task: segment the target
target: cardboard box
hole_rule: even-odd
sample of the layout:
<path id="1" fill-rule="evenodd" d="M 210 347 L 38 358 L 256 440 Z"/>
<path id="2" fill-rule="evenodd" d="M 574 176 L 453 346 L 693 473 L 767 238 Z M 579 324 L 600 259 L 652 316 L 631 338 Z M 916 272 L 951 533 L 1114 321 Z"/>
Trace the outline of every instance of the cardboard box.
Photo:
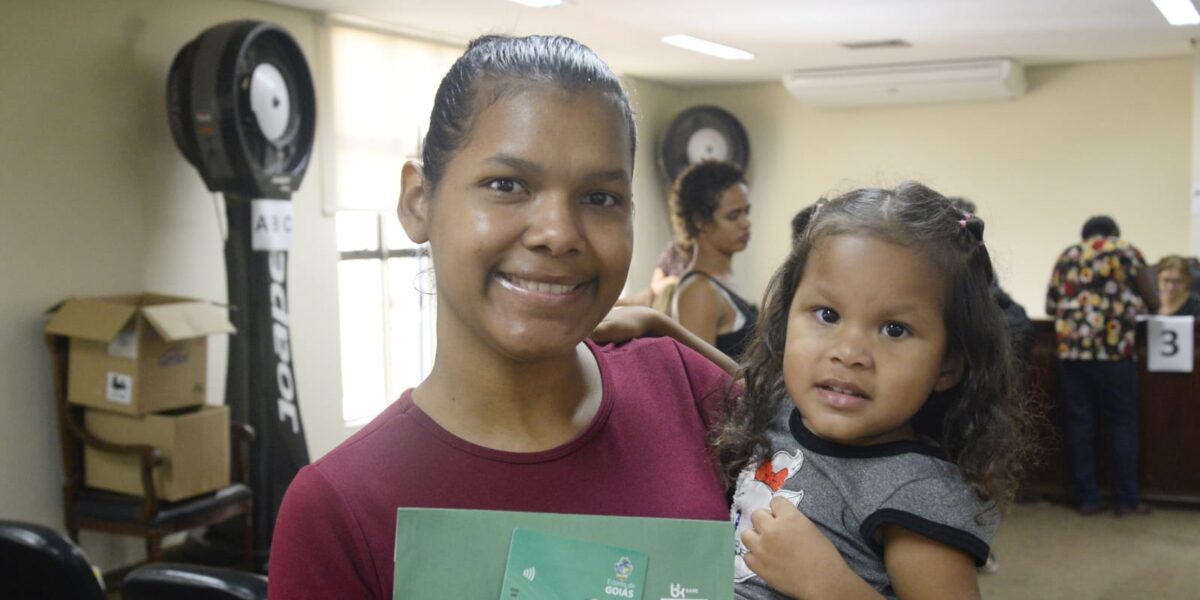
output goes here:
<path id="1" fill-rule="evenodd" d="M 67 400 L 72 403 L 130 415 L 138 415 L 203 404 L 205 400 L 207 336 L 216 333 L 230 333 L 235 330 L 226 317 L 224 309 L 208 302 L 153 294 L 96 298 L 71 298 L 55 307 L 46 328 L 47 333 L 70 338 Z"/>
<path id="2" fill-rule="evenodd" d="M 229 484 L 230 446 L 229 410 L 227 406 L 204 406 L 196 409 L 187 409 L 166 413 L 132 416 L 92 409 L 85 410 L 85 427 L 100 439 L 119 444 L 148 444 L 162 450 L 164 462 L 155 472 L 155 488 L 159 499 L 175 501 L 220 489 Z M 85 486 L 143 496 L 139 456 L 135 455 L 119 455 L 98 451 L 89 447 L 85 451 Z"/>

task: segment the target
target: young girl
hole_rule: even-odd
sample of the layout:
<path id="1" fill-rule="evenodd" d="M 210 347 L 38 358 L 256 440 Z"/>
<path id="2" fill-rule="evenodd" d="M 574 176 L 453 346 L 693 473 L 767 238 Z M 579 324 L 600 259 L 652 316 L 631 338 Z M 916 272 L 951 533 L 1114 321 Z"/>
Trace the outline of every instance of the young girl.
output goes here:
<path id="1" fill-rule="evenodd" d="M 726 477 L 736 484 L 731 511 L 738 535 L 735 569 L 738 597 L 755 599 L 836 597 L 977 598 L 976 566 L 985 563 L 1001 506 L 1013 495 L 1022 456 L 1019 431 L 1021 403 L 1002 315 L 991 294 L 992 268 L 979 218 L 956 211 L 944 197 L 915 182 L 891 190 L 861 189 L 821 204 L 768 287 L 758 334 L 741 362 L 747 397 L 735 405 L 717 431 L 716 452 Z M 836 574 L 848 567 L 860 577 L 847 586 Z"/>

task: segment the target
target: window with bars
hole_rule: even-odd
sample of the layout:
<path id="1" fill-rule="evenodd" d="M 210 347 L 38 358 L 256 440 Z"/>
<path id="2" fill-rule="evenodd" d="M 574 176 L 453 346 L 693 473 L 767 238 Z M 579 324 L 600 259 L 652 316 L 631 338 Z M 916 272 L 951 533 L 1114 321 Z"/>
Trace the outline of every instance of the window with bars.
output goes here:
<path id="1" fill-rule="evenodd" d="M 405 389 L 420 382 L 433 364 L 435 305 L 429 287 L 431 263 L 427 246 L 411 244 L 392 212 L 344 211 L 336 215 L 339 252 L 339 283 L 343 392 L 343 417 L 349 424 L 371 419 Z"/>
<path id="2" fill-rule="evenodd" d="M 325 209 L 334 216 L 337 229 L 343 407 L 343 419 L 349 424 L 363 423 L 375 416 L 407 387 L 415 386 L 430 372 L 434 354 L 435 301 L 432 291 L 431 262 L 427 247 L 413 244 L 400 227 L 395 212 L 403 161 L 418 158 L 422 125 L 427 122 L 440 79 L 461 52 L 462 48 L 335 24 L 323 29 L 321 50 L 330 75 L 325 93 L 327 121 L 323 125 L 325 160 Z"/>

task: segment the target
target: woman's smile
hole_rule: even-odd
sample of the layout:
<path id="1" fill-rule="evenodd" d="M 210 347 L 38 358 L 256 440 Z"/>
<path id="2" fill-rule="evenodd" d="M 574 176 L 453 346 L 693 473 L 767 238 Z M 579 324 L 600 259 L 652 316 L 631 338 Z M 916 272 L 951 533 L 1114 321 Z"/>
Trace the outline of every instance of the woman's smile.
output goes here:
<path id="1" fill-rule="evenodd" d="M 578 299 L 585 294 L 593 279 L 581 281 L 574 277 L 568 277 L 544 275 L 525 275 L 521 276 L 503 272 L 497 272 L 494 277 L 501 287 L 516 294 L 522 299 L 536 304 L 549 306 L 566 304 Z"/>

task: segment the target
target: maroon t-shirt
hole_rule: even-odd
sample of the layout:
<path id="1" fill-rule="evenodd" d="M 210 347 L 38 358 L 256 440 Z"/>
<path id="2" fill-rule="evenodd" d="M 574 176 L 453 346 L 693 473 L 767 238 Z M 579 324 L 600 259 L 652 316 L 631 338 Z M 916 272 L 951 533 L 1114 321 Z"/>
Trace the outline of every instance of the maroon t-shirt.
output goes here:
<path id="1" fill-rule="evenodd" d="M 274 599 L 391 598 L 394 542 L 397 506 L 529 511 L 724 520 L 730 516 L 725 494 L 706 452 L 706 433 L 725 397 L 728 374 L 691 350 L 667 338 L 644 338 L 618 346 L 588 344 L 598 361 L 604 394 L 593 422 L 578 437 L 557 448 L 535 453 L 504 452 L 473 445 L 440 427 L 412 402 L 411 389 L 359 432 L 298 474 L 286 493 L 276 523 L 270 559 L 270 597 Z"/>

